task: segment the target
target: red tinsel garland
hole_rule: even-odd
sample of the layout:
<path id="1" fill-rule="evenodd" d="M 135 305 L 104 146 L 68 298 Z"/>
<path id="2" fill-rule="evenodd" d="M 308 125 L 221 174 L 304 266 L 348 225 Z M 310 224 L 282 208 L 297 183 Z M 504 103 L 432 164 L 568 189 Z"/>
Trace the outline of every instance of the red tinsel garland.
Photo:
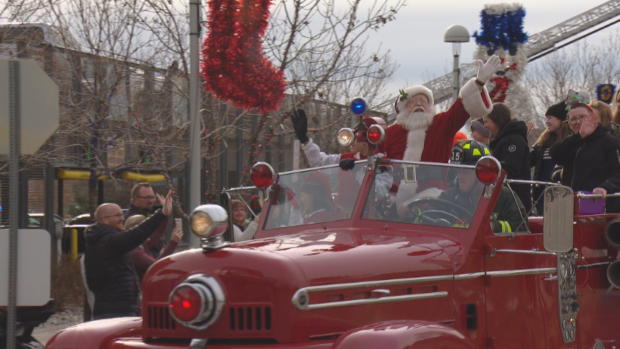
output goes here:
<path id="1" fill-rule="evenodd" d="M 508 77 L 505 76 L 501 77 L 496 77 L 490 80 L 495 83 L 495 87 L 488 93 L 493 103 L 504 103 L 506 96 L 508 87 L 511 81 Z"/>
<path id="2" fill-rule="evenodd" d="M 283 72 L 274 66 L 262 53 L 262 38 L 268 25 L 269 10 L 272 0 L 243 0 L 241 4 L 236 0 L 209 0 L 209 34 L 204 43 L 203 50 L 202 74 L 205 80 L 205 89 L 226 101 L 232 101 L 236 106 L 246 109 L 257 109 L 262 113 L 277 110 L 284 96 L 285 85 Z"/>
<path id="3" fill-rule="evenodd" d="M 508 88 L 512 81 L 509 77 L 505 75 L 507 71 L 516 71 L 517 67 L 516 62 L 506 69 L 503 76 L 499 77 L 495 77 L 491 79 L 491 82 L 495 83 L 494 89 L 488 93 L 492 101 L 495 103 L 501 102 L 501 103 L 505 102 L 506 97 Z M 499 59 L 503 65 L 504 62 L 504 58 Z"/>

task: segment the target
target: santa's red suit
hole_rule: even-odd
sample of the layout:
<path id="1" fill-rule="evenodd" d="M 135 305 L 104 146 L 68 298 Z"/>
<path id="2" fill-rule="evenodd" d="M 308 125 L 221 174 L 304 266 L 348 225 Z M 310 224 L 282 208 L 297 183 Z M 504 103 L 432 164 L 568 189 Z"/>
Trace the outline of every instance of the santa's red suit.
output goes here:
<path id="1" fill-rule="evenodd" d="M 490 114 L 492 108 L 492 102 L 485 87 L 481 91 L 473 78 L 462 87 L 459 97 L 447 111 L 434 115 L 434 101 L 432 91 L 421 85 L 409 87 L 402 94 L 397 103 L 397 107 L 399 111 L 396 122 L 387 129 L 385 141 L 379 146 L 379 152 L 386 154 L 386 158 L 401 160 L 448 163 L 455 135 L 470 117 L 477 118 Z M 396 204 L 399 215 L 403 217 L 408 210 L 408 203 L 414 200 L 425 197 L 436 197 L 448 187 L 445 178 L 445 173 L 438 169 L 437 171 L 427 168 L 428 176 L 433 177 L 414 183 L 395 183 L 392 189 L 393 193 L 397 191 Z M 425 95 L 429 101 L 430 112 L 413 114 L 408 111 L 407 104 L 412 97 L 419 94 Z"/>
<path id="2" fill-rule="evenodd" d="M 414 116 L 408 115 L 406 105 L 410 98 L 421 93 L 428 97 L 430 107 L 434 109 L 434 103 L 432 91 L 420 85 L 410 87 L 405 90 L 407 97 L 397 103 L 399 112 L 396 122 L 387 129 L 385 140 L 379 147 L 379 152 L 385 154 L 389 159 L 448 163 L 455 133 L 467 122 L 470 117 L 477 118 L 487 115 L 492 109 L 492 104 L 486 88 L 479 90 L 474 77 L 461 88 L 459 97 L 447 111 L 436 115 L 432 119 L 430 125 L 422 123 L 415 128 L 407 129 L 406 118 Z"/>

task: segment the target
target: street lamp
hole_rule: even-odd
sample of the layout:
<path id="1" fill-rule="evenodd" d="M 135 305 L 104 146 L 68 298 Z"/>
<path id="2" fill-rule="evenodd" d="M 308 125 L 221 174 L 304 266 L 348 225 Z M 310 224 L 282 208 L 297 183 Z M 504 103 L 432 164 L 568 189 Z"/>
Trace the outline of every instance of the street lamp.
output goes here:
<path id="1" fill-rule="evenodd" d="M 444 42 L 452 43 L 453 58 L 453 92 L 452 96 L 454 102 L 457 99 L 460 88 L 460 75 L 459 58 L 461 51 L 461 42 L 470 42 L 470 37 L 469 33 L 465 27 L 460 25 L 451 25 L 446 31 L 444 37 Z"/>

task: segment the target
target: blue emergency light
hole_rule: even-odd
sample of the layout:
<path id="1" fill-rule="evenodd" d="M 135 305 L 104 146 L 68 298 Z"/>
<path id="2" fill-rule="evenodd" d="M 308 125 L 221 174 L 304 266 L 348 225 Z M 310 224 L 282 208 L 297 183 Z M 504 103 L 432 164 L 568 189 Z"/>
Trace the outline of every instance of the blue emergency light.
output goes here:
<path id="1" fill-rule="evenodd" d="M 364 98 L 358 97 L 351 102 L 351 110 L 354 114 L 359 115 L 361 115 L 365 113 L 368 107 L 368 105 Z"/>

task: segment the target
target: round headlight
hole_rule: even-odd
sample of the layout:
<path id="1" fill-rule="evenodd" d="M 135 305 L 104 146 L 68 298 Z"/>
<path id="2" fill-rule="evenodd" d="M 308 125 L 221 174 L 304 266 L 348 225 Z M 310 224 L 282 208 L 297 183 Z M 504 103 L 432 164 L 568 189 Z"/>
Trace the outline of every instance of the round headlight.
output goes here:
<path id="1" fill-rule="evenodd" d="M 352 145 L 354 141 L 355 137 L 353 130 L 349 128 L 344 128 L 340 129 L 337 135 L 337 140 L 338 144 L 342 147 L 348 147 Z"/>
<path id="2" fill-rule="evenodd" d="M 228 223 L 228 216 L 225 209 L 220 206 L 211 204 L 201 205 L 194 210 L 190 216 L 190 226 L 193 233 L 201 237 L 207 237 L 220 234 L 226 231 Z"/>

